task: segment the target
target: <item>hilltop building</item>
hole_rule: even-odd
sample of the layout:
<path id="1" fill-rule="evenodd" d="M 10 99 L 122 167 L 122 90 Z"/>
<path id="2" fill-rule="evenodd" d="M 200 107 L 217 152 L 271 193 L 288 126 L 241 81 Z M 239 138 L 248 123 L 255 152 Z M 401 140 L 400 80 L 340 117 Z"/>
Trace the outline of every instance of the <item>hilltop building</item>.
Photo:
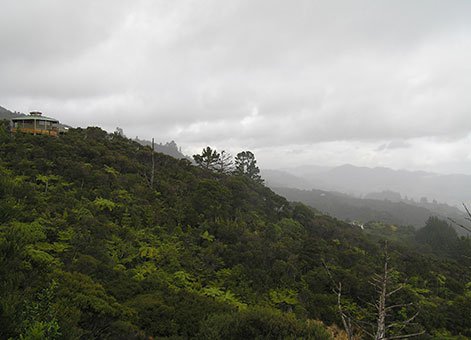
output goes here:
<path id="1" fill-rule="evenodd" d="M 66 130 L 63 125 L 59 124 L 59 121 L 53 118 L 43 116 L 41 112 L 35 112 L 30 112 L 30 115 L 12 118 L 13 127 L 12 125 L 12 133 L 20 132 L 34 134 L 41 134 L 53 136 L 58 136 L 59 133 L 64 133 Z"/>

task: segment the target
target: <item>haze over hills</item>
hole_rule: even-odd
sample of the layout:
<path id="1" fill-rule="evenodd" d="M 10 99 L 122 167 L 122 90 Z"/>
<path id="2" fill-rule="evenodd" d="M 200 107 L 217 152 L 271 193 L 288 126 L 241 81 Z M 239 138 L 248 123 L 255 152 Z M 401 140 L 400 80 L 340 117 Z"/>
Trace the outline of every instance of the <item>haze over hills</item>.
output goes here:
<path id="1" fill-rule="evenodd" d="M 330 169 L 326 167 L 308 166 L 283 170 L 263 170 L 262 174 L 268 186 L 281 195 L 292 201 L 301 202 L 342 220 L 363 222 L 378 221 L 398 225 L 409 225 L 420 228 L 425 220 L 432 216 L 438 216 L 443 219 L 451 218 L 461 223 L 465 222 L 463 212 L 455 206 L 462 207 L 457 197 L 461 197 L 465 203 L 467 195 L 467 183 L 471 183 L 471 176 L 461 175 L 441 175 L 417 171 L 400 171 L 384 168 L 365 168 L 345 165 Z M 461 234 L 467 233 L 457 226 L 457 231 Z M 448 197 L 451 204 L 442 203 Z M 449 181 L 453 184 L 448 188 L 445 184 Z M 441 198 L 441 202 L 436 199 Z"/>
<path id="2" fill-rule="evenodd" d="M 17 112 L 13 112 L 1 106 L 0 107 L 0 120 L 7 119 L 9 119 L 17 117 L 23 114 Z"/>
<path id="3" fill-rule="evenodd" d="M 375 221 L 400 226 L 412 226 L 417 229 L 422 227 L 425 221 L 431 217 L 437 216 L 442 219 L 446 220 L 450 218 L 462 224 L 466 224 L 464 215 L 459 209 L 444 204 L 434 203 L 414 202 L 402 199 L 398 200 L 380 199 L 380 193 L 374 193 L 375 198 L 358 198 L 337 192 L 332 192 L 314 189 L 310 190 L 304 190 L 292 188 L 283 188 L 271 187 L 275 192 L 293 202 L 300 202 L 313 207 L 323 213 L 325 213 L 345 221 L 354 221 L 363 224 Z M 456 225 L 457 232 L 463 235 L 467 233 Z"/>
<path id="4" fill-rule="evenodd" d="M 355 196 L 362 197 L 373 192 L 380 192 L 386 190 L 398 192 L 404 197 L 411 198 L 417 201 L 426 198 L 430 201 L 446 202 L 451 205 L 461 206 L 462 201 L 466 203 L 470 200 L 469 192 L 471 192 L 471 176 L 462 174 L 440 174 L 422 171 L 395 170 L 382 167 L 371 168 L 348 165 L 344 165 L 336 167 L 320 169 L 314 166 L 312 172 L 308 172 L 305 167 L 301 172 L 298 168 L 272 171 L 268 170 L 263 171 L 268 185 L 304 189 L 317 189 L 347 193 Z M 285 172 L 284 176 L 280 171 Z"/>
<path id="5" fill-rule="evenodd" d="M 368 168 L 346 164 L 335 167 L 331 167 L 316 165 L 306 165 L 297 167 L 278 169 L 262 169 L 262 176 L 271 187 L 282 187 L 302 189 L 316 189 L 341 192 L 360 197 L 364 197 L 373 192 L 380 192 L 386 190 L 398 192 L 403 196 L 419 201 L 424 197 L 431 201 L 445 202 L 451 205 L 461 206 L 461 202 L 468 202 L 471 189 L 471 176 L 463 174 L 441 174 L 423 171 L 395 170 L 383 167 Z M 176 158 L 190 158 L 182 153 L 181 149 L 173 141 L 165 143 L 155 143 L 156 151 L 164 153 Z M 0 106 L 0 119 L 10 119 L 24 114 L 19 112 L 14 112 Z M 150 145 L 150 141 L 136 137 L 135 140 L 144 145 Z"/>
<path id="6" fill-rule="evenodd" d="M 173 141 L 165 143 L 155 143 L 154 146 L 154 151 L 162 153 L 171 156 L 177 159 L 187 159 L 191 161 L 193 160 L 189 158 L 189 157 L 183 154 L 181 148 L 177 145 L 175 141 L 171 140 Z M 137 137 L 133 140 L 144 146 L 152 146 L 152 142 L 147 140 L 142 140 Z"/>
<path id="7" fill-rule="evenodd" d="M 311 189 L 315 186 L 311 181 L 305 178 L 300 177 L 288 172 L 281 170 L 261 169 L 261 175 L 264 179 L 266 184 L 270 187 L 280 187 L 302 189 Z"/>
<path id="8" fill-rule="evenodd" d="M 471 340 L 471 132 L 469 124 L 471 66 L 471 1 L 350 1 L 194 0 L 148 1 L 3 1 L 0 13 L 0 191 L 0 339 L 39 340 L 260 339 L 354 340 L 431 339 Z"/>
<path id="9" fill-rule="evenodd" d="M 401 225 L 411 225 L 417 228 L 422 226 L 424 221 L 431 216 L 451 217 L 459 221 L 463 221 L 462 213 L 457 209 L 446 204 L 440 204 L 435 199 L 442 201 L 449 201 L 453 204 L 459 204 L 459 197 L 465 200 L 468 191 L 461 189 L 467 187 L 467 183 L 471 183 L 471 176 L 461 175 L 441 175 L 419 171 L 399 171 L 386 168 L 370 168 L 347 165 L 332 168 L 324 166 L 308 165 L 282 170 L 262 170 L 262 177 L 266 180 L 266 184 L 278 193 L 293 201 L 299 201 L 309 205 L 323 212 L 344 220 L 354 220 L 363 223 L 370 221 L 378 221 Z M 173 141 L 165 143 L 155 143 L 155 150 L 178 159 L 186 159 L 193 161 L 189 156 L 184 155 L 176 143 Z M 0 119 L 10 119 L 23 114 L 0 107 Z M 137 137 L 133 140 L 145 146 L 151 146 L 150 141 Z M 115 132 L 124 136 L 124 130 L 118 127 Z M 453 184 L 447 188 L 448 181 Z"/>

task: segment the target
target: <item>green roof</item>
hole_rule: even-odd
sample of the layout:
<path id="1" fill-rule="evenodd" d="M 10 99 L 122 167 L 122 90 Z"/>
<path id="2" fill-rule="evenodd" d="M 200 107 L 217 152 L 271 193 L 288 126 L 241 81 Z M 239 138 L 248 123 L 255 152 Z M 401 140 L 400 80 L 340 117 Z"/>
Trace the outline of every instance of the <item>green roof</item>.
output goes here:
<path id="1" fill-rule="evenodd" d="M 58 123 L 60 122 L 56 119 L 49 117 L 41 115 L 31 115 L 27 116 L 24 116 L 12 118 L 12 121 L 29 121 L 34 120 L 45 121 L 49 121 L 54 123 Z"/>

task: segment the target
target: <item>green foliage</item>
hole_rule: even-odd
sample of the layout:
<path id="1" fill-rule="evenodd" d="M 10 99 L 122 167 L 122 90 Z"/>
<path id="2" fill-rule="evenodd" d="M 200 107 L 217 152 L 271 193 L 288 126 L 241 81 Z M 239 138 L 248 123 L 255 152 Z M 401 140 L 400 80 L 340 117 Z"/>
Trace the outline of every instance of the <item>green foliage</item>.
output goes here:
<path id="1" fill-rule="evenodd" d="M 432 248 L 434 252 L 445 254 L 449 254 L 452 252 L 458 241 L 458 236 L 456 232 L 450 224 L 445 221 L 439 219 L 435 217 L 432 217 L 427 220 L 425 227 L 419 230 L 416 235 L 416 239 L 421 243 L 426 244 Z"/>
<path id="2" fill-rule="evenodd" d="M 294 306 L 298 304 L 297 293 L 295 290 L 291 289 L 277 289 L 275 290 L 270 290 L 269 293 L 270 298 L 273 303 L 278 306 Z"/>
<path id="3" fill-rule="evenodd" d="M 203 324 L 199 336 L 202 339 L 298 339 L 296 338 L 308 339 L 327 340 L 332 339 L 321 324 L 315 323 L 311 321 L 304 321 L 297 320 L 293 314 L 285 314 L 271 309 L 260 307 L 254 307 L 237 313 L 215 314 L 208 317 Z"/>
<path id="4" fill-rule="evenodd" d="M 195 160 L 196 164 L 204 169 L 209 170 L 215 170 L 218 163 L 220 159 L 220 155 L 216 150 L 212 150 L 208 145 L 202 152 L 201 154 L 197 154 L 193 155 L 193 159 Z"/>
<path id="5" fill-rule="evenodd" d="M 395 303 L 413 303 L 413 307 L 400 312 L 404 318 L 419 311 L 417 320 L 430 336 L 441 334 L 448 336 L 470 335 L 468 318 L 459 317 L 469 312 L 469 294 L 471 240 L 428 228 L 416 235 L 410 228 L 378 226 L 365 231 L 324 215 L 301 204 L 291 204 L 262 185 L 253 153 L 245 152 L 238 155 L 236 174 L 227 174 L 223 171 L 207 171 L 156 152 L 155 163 L 156 176 L 154 186 L 149 186 L 146 174 L 150 174 L 149 148 L 115 134 L 110 135 L 98 128 L 74 129 L 57 139 L 44 136 L 0 134 L 0 338 L 124 339 L 165 338 L 297 338 L 330 339 L 323 323 L 341 325 L 331 279 L 326 273 L 323 262 L 329 263 L 334 279 L 343 283 L 344 306 L 355 316 L 367 318 L 373 292 L 367 280 L 378 270 L 380 249 L 377 239 L 389 238 L 399 281 L 407 281 Z M 447 244 L 445 258 L 440 244 Z M 422 255 L 416 251 L 428 248 Z"/>
<path id="6" fill-rule="evenodd" d="M 57 339 L 61 337 L 60 328 L 56 314 L 57 312 L 54 308 L 55 293 L 57 288 L 57 282 L 53 280 L 49 287 L 45 288 L 37 294 L 35 300 L 26 302 L 24 313 L 24 319 L 22 327 L 22 331 L 19 337 L 22 340 L 49 339 Z"/>
<path id="7" fill-rule="evenodd" d="M 259 183 L 263 183 L 263 180 L 260 175 L 260 171 L 256 163 L 254 154 L 250 151 L 244 151 L 237 154 L 235 158 L 235 172 L 236 174 L 245 176 Z"/>
<path id="8" fill-rule="evenodd" d="M 116 204 L 113 202 L 107 199 L 100 197 L 98 198 L 96 198 L 93 203 L 98 209 L 102 211 L 106 210 L 111 211 L 116 207 Z"/>

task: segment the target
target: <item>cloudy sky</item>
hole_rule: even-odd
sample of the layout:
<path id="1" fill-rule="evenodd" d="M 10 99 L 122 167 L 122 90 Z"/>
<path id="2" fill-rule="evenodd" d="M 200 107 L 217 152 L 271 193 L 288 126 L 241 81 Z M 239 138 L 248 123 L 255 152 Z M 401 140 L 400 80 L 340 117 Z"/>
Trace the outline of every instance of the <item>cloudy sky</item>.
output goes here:
<path id="1" fill-rule="evenodd" d="M 160 142 L 175 140 L 189 155 L 208 145 L 235 153 L 243 149 L 254 150 L 261 167 L 275 168 L 309 164 L 333 165 L 346 163 L 443 172 L 471 173 L 471 1 L 413 0 L 347 0 L 343 1 L 287 0 L 121 0 L 1 0 L 0 27 L 0 105 L 15 111 L 40 110 L 73 126 L 97 125 L 112 131 L 119 125 L 129 137 L 154 138 Z"/>

